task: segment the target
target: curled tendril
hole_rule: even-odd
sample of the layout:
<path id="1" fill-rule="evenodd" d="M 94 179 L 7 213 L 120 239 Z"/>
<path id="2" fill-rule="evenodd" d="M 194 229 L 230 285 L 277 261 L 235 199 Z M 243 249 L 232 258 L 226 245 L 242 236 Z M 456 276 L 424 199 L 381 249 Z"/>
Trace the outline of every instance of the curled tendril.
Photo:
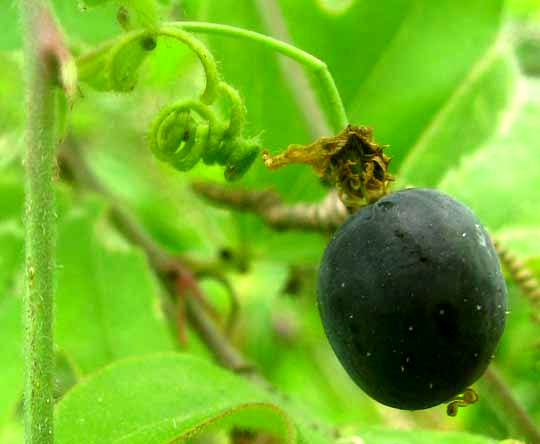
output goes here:
<path id="1" fill-rule="evenodd" d="M 478 401 L 478 394 L 471 388 L 466 388 L 463 393 L 457 396 L 451 400 L 447 406 L 447 415 L 453 417 L 457 416 L 460 407 L 465 407 L 469 405 L 473 404 Z"/>
<path id="2" fill-rule="evenodd" d="M 223 122 L 218 118 L 212 107 L 196 100 L 186 100 L 164 108 L 153 122 L 149 137 L 149 147 L 153 154 L 160 160 L 168 163 L 175 168 L 181 171 L 186 171 L 194 167 L 196 163 L 200 160 L 209 165 L 216 163 L 226 167 L 225 176 L 228 181 L 241 177 L 257 157 L 259 150 L 259 145 L 256 139 L 244 139 L 241 135 L 245 117 L 244 107 L 236 90 L 223 82 L 219 83 L 219 92 L 227 96 L 231 103 L 229 121 Z"/>
<path id="3" fill-rule="evenodd" d="M 98 90 L 129 92 L 136 86 L 138 70 L 150 52 L 156 47 L 157 39 L 161 37 L 172 38 L 181 42 L 191 49 L 201 62 L 205 74 L 206 84 L 199 100 L 186 100 L 163 108 L 154 121 L 149 136 L 149 146 L 152 153 L 159 159 L 182 171 L 190 170 L 201 158 L 207 165 L 216 163 L 225 167 L 225 177 L 229 180 L 233 180 L 243 175 L 257 157 L 259 150 L 259 143 L 255 138 L 246 139 L 241 136 L 245 120 L 245 111 L 243 101 L 235 89 L 219 79 L 217 66 L 213 56 L 201 42 L 188 33 L 177 27 L 165 25 L 157 29 L 130 31 L 113 41 L 107 43 L 91 53 L 78 57 L 78 68 L 82 79 Z M 220 95 L 226 98 L 230 104 L 228 119 L 218 118 L 212 106 Z"/>
<path id="4" fill-rule="evenodd" d="M 165 36 L 173 38 L 180 41 L 191 49 L 198 57 L 203 67 L 205 73 L 206 83 L 205 89 L 201 97 L 201 101 L 206 104 L 210 104 L 214 102 L 218 95 L 220 82 L 219 79 L 217 65 L 213 56 L 201 42 L 190 34 L 178 28 L 168 26 L 164 26 L 157 32 L 161 36 Z"/>

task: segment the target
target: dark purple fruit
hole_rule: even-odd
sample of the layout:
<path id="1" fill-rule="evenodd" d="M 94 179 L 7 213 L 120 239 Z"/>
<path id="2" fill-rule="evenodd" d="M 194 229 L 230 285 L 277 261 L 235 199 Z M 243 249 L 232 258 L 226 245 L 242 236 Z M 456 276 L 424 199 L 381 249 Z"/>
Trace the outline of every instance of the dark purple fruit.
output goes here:
<path id="1" fill-rule="evenodd" d="M 496 253 L 488 235 L 473 213 L 466 207 L 445 194 L 430 189 L 410 189 L 393 193 L 361 209 L 340 227 L 327 246 L 320 268 L 318 288 L 318 303 L 325 331 L 337 356 L 353 380 L 375 400 L 392 407 L 411 410 L 428 408 L 450 400 L 479 378 L 486 369 L 504 329 L 506 308 L 506 288 Z"/>

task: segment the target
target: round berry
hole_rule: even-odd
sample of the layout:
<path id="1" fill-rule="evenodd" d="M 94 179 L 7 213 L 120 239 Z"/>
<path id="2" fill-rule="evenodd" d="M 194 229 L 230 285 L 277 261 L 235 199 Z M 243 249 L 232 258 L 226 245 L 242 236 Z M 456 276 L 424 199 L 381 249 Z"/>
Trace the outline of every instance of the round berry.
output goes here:
<path id="1" fill-rule="evenodd" d="M 375 203 L 364 207 L 346 221 L 333 236 L 325 251 L 320 268 L 318 287 L 318 304 L 326 334 L 338 358 L 353 380 L 375 400 L 392 407 L 412 410 L 428 408 L 450 400 L 479 378 L 488 366 L 504 329 L 506 313 L 506 288 L 497 256 L 489 236 L 470 209 L 443 193 L 428 189 L 408 189 L 389 194 Z"/>

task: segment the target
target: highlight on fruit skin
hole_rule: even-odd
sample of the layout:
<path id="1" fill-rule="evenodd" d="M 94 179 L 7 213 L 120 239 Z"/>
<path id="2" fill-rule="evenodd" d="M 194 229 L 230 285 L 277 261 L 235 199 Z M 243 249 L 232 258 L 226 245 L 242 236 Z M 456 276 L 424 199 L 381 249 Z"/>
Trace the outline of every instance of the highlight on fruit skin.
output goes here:
<path id="1" fill-rule="evenodd" d="M 450 401 L 463 392 L 482 375 L 491 360 L 504 329 L 506 314 L 506 287 L 497 256 L 489 236 L 469 208 L 439 191 L 427 189 L 408 189 L 389 194 L 375 203 L 362 208 L 345 222 L 332 237 L 325 251 L 319 271 L 318 292 L 319 310 L 328 339 L 338 358 L 353 380 L 370 396 L 381 403 L 392 407 L 411 410 L 424 409 Z"/>

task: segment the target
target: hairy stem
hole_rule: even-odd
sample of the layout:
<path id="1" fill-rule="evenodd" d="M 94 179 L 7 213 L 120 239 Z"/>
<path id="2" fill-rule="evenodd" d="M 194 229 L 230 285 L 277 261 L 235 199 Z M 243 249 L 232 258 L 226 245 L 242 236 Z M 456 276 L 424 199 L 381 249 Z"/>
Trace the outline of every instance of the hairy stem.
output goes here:
<path id="1" fill-rule="evenodd" d="M 25 394 L 24 398 L 25 418 L 25 443 L 30 444 L 53 444 L 53 386 L 52 382 L 53 360 L 53 289 L 55 214 L 53 190 L 53 167 L 55 146 L 54 141 L 55 88 L 54 84 L 58 74 L 58 63 L 52 45 L 55 41 L 54 24 L 43 2 L 38 0 L 20 0 L 20 8 L 25 46 L 26 96 L 27 127 L 26 132 L 26 219 L 26 265 L 27 289 L 24 301 L 25 342 Z"/>
<path id="2" fill-rule="evenodd" d="M 273 38 L 256 32 L 230 26 L 218 24 L 201 22 L 189 22 L 172 22 L 167 25 L 177 26 L 187 31 L 211 34 L 216 34 L 245 39 L 252 41 L 258 42 L 298 62 L 309 70 L 316 76 L 327 99 L 328 106 L 327 115 L 332 124 L 333 129 L 336 133 L 344 129 L 349 122 L 338 90 L 334 80 L 330 73 L 326 64 L 320 60 L 308 53 L 282 41 Z"/>

